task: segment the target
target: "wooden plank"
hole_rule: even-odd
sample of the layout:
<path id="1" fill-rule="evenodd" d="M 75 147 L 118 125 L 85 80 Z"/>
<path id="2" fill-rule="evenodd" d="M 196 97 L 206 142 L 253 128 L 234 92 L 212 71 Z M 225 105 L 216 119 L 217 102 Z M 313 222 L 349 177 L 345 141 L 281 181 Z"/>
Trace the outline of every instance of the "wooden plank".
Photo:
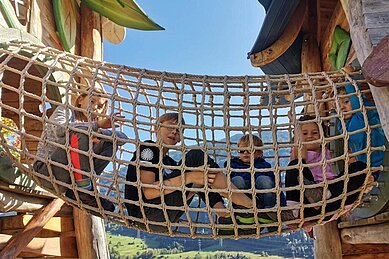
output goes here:
<path id="1" fill-rule="evenodd" d="M 388 28 L 389 26 L 389 13 L 387 12 L 378 12 L 380 13 L 365 14 L 366 27 L 370 29 L 371 28 L 377 28 L 375 29 L 382 28 Z"/>
<path id="2" fill-rule="evenodd" d="M 356 245 L 344 243 L 342 243 L 342 250 L 343 256 L 365 255 L 367 254 L 371 255 L 378 254 L 389 253 L 389 246 L 386 244 L 360 244 Z"/>
<path id="3" fill-rule="evenodd" d="M 366 32 L 366 27 L 362 11 L 362 0 L 340 0 L 345 11 L 348 20 L 350 25 L 350 32 L 353 44 L 360 64 L 362 64 L 372 51 L 372 44 L 369 36 Z M 389 102 L 389 87 L 383 87 L 379 88 L 370 86 L 371 92 L 375 101 L 376 107 L 380 117 L 381 121 L 382 127 L 385 133 L 387 139 L 389 139 L 389 106 L 387 105 Z"/>
<path id="4" fill-rule="evenodd" d="M 7 212 L 11 211 L 20 212 L 34 212 L 42 208 L 47 205 L 50 201 L 49 199 L 38 198 L 33 196 L 23 195 L 15 193 L 2 190 L 0 190 L 0 212 Z"/>
<path id="5" fill-rule="evenodd" d="M 50 199 L 55 198 L 55 196 L 49 192 L 48 192 L 45 190 L 38 187 L 39 188 L 30 188 L 23 186 L 6 183 L 2 181 L 0 181 L 0 189 L 3 190 L 9 191 L 15 193 L 41 198 L 46 198 Z"/>
<path id="6" fill-rule="evenodd" d="M 282 34 L 277 41 L 263 51 L 251 54 L 250 59 L 252 66 L 256 67 L 260 67 L 272 62 L 278 58 L 288 50 L 293 43 L 297 37 L 302 27 L 307 9 L 307 0 L 300 1 L 300 2 L 294 14 L 289 23 Z"/>
<path id="7" fill-rule="evenodd" d="M 63 258 L 78 258 L 78 255 L 76 247 L 76 241 L 74 237 L 53 237 L 51 238 L 33 238 L 21 251 L 20 256 L 32 257 L 49 256 L 59 256 Z M 3 249 L 7 243 L 12 239 L 11 235 L 0 234 L 0 249 Z M 17 258 L 16 257 L 1 257 L 4 258 Z M 28 253 L 26 255 L 23 253 Z"/>
<path id="8" fill-rule="evenodd" d="M 33 219 L 33 215 L 28 215 L 18 215 L 3 217 L 0 218 L 0 228 L 2 232 L 10 230 L 17 230 L 25 228 L 28 223 Z M 46 225 L 44 225 L 43 230 L 48 230 L 54 232 L 67 232 L 74 231 L 73 219 L 70 217 L 53 217 L 48 221 Z"/>
<path id="9" fill-rule="evenodd" d="M 388 233 L 389 227 L 389 223 L 381 223 L 383 224 L 378 224 L 367 226 L 362 226 L 349 228 L 345 228 L 341 230 L 340 234 L 342 242 L 352 244 L 380 244 L 384 243 L 389 244 L 389 237 Z"/>
<path id="10" fill-rule="evenodd" d="M 348 256 L 344 256 L 343 259 L 385 259 L 389 258 L 389 253 L 381 253 L 379 254 L 372 254 L 358 255 Z"/>
<path id="11" fill-rule="evenodd" d="M 46 223 L 59 211 L 64 203 L 64 201 L 58 198 L 54 200 L 42 210 L 35 214 L 33 218 L 27 225 L 24 230 L 11 238 L 7 243 L 0 253 L 0 258 L 15 258 L 33 239 L 43 228 Z"/>
<path id="12" fill-rule="evenodd" d="M 315 258 L 326 259 L 342 259 L 342 252 L 340 239 L 339 232 L 337 227 L 337 223 L 335 220 L 324 225 L 315 226 L 313 230 L 315 239 L 314 244 L 314 250 Z"/>
<path id="13" fill-rule="evenodd" d="M 338 224 L 338 228 L 346 228 L 350 227 L 361 226 L 377 224 L 387 222 L 389 222 L 389 212 L 385 212 L 370 218 L 357 220 L 353 221 L 349 221 L 341 222 Z"/>
<path id="14" fill-rule="evenodd" d="M 385 12 L 389 12 L 389 6 L 387 1 L 385 0 L 371 0 L 367 1 L 362 1 L 362 8 L 364 13 L 370 13 Z"/>

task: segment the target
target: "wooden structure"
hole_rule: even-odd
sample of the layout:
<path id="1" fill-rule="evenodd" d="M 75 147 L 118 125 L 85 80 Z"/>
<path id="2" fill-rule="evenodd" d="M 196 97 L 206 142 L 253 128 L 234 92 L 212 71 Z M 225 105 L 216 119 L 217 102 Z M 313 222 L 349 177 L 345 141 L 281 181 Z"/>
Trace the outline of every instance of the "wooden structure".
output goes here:
<path id="1" fill-rule="evenodd" d="M 0 217 L 0 258 L 31 257 L 82 258 L 109 258 L 108 248 L 106 243 L 104 225 L 102 219 L 88 214 L 81 210 L 72 208 L 56 197 L 40 188 L 33 181 L 23 174 L 19 173 L 5 157 L 1 157 L 0 180 L 0 212 L 11 212 L 6 216 Z M 61 42 L 57 34 L 53 11 L 52 0 L 29 0 L 17 1 L 11 0 L 19 20 L 24 27 L 26 32 L 36 37 L 29 39 L 63 51 Z M 76 42 L 74 48 L 74 54 L 80 55 L 98 60 L 102 60 L 102 23 L 100 15 L 81 4 L 80 6 L 76 5 Z M 39 101 L 32 98 L 26 98 L 21 101 L 16 93 L 9 89 L 2 87 L 1 92 L 1 100 L 16 108 L 20 106 L 32 113 L 39 113 Z M 39 137 L 42 130 L 41 126 L 26 122 L 26 129 L 30 134 Z M 4 75 L 17 89 L 20 75 L 9 73 Z M 32 152 L 36 151 L 37 140 L 31 139 L 26 141 L 26 148 Z M 41 83 L 28 78 L 32 82 L 28 84 L 37 95 L 41 88 Z M 17 113 L 1 113 L 2 118 L 6 117 L 18 122 L 19 118 Z M 19 38 L 18 33 L 5 35 L 1 35 L 2 39 Z M 0 14 L 0 27 L 8 28 L 4 17 Z M 39 67 L 32 67 L 29 72 L 34 75 L 39 76 Z M 53 93 L 50 98 L 56 99 L 60 98 L 58 93 Z M 12 66 L 24 66 L 16 62 Z"/>
<path id="2" fill-rule="evenodd" d="M 280 70 L 280 74 L 305 72 L 328 71 L 333 70 L 329 58 L 335 27 L 339 26 L 350 33 L 352 44 L 345 66 L 355 64 L 355 60 L 362 64 L 375 47 L 389 32 L 389 1 L 361 0 L 312 0 L 290 1 L 271 1 L 259 0 L 267 12 L 264 25 L 250 55 L 252 65 L 263 69 L 266 74 Z M 364 207 L 369 207 L 368 203 L 372 203 L 372 210 L 360 208 L 341 221 L 314 227 L 315 245 L 315 258 L 389 258 L 388 238 L 389 220 L 387 209 L 387 201 L 383 201 L 384 205 L 374 209 L 374 198 L 380 196 L 370 195 L 370 201 L 365 201 Z M 389 111 L 387 104 L 389 100 L 389 88 L 370 86 L 387 139 L 389 135 L 389 129 L 387 124 Z M 286 21 L 284 25 L 271 22 L 282 20 L 276 18 L 281 14 Z M 295 11 L 288 16 L 288 12 L 281 10 L 287 6 Z M 388 187 L 380 186 L 380 192 L 384 193 Z M 300 69 L 296 71 L 294 64 L 298 64 Z M 386 56 L 380 58 L 387 60 L 389 56 L 386 52 Z M 268 42 L 264 46 L 259 42 Z M 292 57 L 291 53 L 300 53 Z M 388 162 L 386 156 L 384 164 Z M 272 32 L 270 28 L 276 28 Z M 286 56 L 290 58 L 285 60 Z"/>

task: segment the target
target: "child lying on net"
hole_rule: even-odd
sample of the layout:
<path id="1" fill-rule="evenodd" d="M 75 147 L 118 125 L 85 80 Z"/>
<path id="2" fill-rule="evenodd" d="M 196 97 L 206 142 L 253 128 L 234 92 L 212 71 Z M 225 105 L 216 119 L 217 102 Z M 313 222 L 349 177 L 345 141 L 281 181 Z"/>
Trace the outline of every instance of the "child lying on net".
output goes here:
<path id="1" fill-rule="evenodd" d="M 102 117 L 106 114 L 108 107 L 108 100 L 105 96 L 105 91 L 101 88 L 93 89 L 77 90 L 77 95 L 74 106 L 67 108 L 64 106 L 58 106 L 48 120 L 43 129 L 41 140 L 38 145 L 37 157 L 41 158 L 45 158 L 47 153 L 48 162 L 40 159 L 36 160 L 33 167 L 36 172 L 45 176 L 49 176 L 52 174 L 55 180 L 68 184 L 72 184 L 72 173 L 78 190 L 78 195 L 81 202 L 97 209 L 98 205 L 96 197 L 89 193 L 93 193 L 94 187 L 90 177 L 91 174 L 101 174 L 108 163 L 113 154 L 114 146 L 113 142 L 109 138 L 114 134 L 110 128 L 115 127 L 112 117 Z M 72 199 L 77 200 L 72 190 L 63 185 L 54 183 L 60 192 L 66 192 L 66 196 Z M 109 211 L 114 211 L 115 207 L 112 202 L 101 197 L 99 201 L 103 209 Z M 123 132 L 116 131 L 117 140 L 116 145 L 122 145 L 127 137 Z M 55 189 L 51 181 L 46 180 L 42 178 L 40 180 L 43 186 L 48 189 L 54 191 Z M 100 138 L 78 131 L 81 130 L 88 131 L 89 129 L 93 132 L 108 136 Z M 88 156 L 79 152 L 80 151 L 88 152 L 90 145 L 92 148 L 92 160 Z M 68 155 L 66 148 L 52 144 L 55 143 L 65 145 L 67 142 L 71 148 Z M 49 162 L 53 161 L 69 167 L 69 168 L 64 168 Z M 114 113 L 115 118 L 124 118 L 118 113 Z M 97 155 L 105 157 L 107 159 L 101 159 L 94 156 Z M 70 167 L 75 170 L 70 171 Z"/>
<path id="2" fill-rule="evenodd" d="M 340 196 L 343 192 L 345 184 L 344 178 L 341 178 L 345 173 L 338 175 L 333 171 L 331 163 L 326 161 L 332 159 L 331 153 L 327 146 L 322 146 L 321 142 L 322 138 L 320 129 L 315 117 L 306 115 L 299 118 L 297 125 L 295 139 L 296 146 L 298 141 L 303 142 L 300 153 L 295 146 L 291 151 L 291 160 L 288 166 L 298 165 L 300 160 L 303 167 L 302 174 L 303 181 L 300 183 L 300 170 L 297 168 L 286 170 L 285 183 L 286 187 L 297 187 L 303 185 L 306 187 L 303 193 L 300 189 L 286 191 L 287 204 L 300 203 L 300 197 L 303 195 L 304 204 L 316 203 L 324 199 L 328 199 Z M 353 203 L 357 200 L 359 193 L 349 195 L 350 192 L 360 189 L 364 184 L 367 172 L 363 171 L 367 165 L 359 161 L 350 160 L 348 166 L 349 179 L 346 185 L 347 198 L 344 205 L 349 205 Z M 325 213 L 333 212 L 341 208 L 342 199 L 326 203 Z M 321 209 L 313 207 L 304 207 L 304 218 L 315 216 L 321 213 Z M 322 183 L 325 179 L 330 182 L 326 190 L 322 187 L 310 188 L 309 185 L 317 183 Z M 294 216 L 298 217 L 298 210 Z M 335 179 L 339 180 L 335 182 L 331 182 Z M 322 161 L 327 163 L 323 166 Z M 298 158 L 301 154 L 301 159 Z"/>

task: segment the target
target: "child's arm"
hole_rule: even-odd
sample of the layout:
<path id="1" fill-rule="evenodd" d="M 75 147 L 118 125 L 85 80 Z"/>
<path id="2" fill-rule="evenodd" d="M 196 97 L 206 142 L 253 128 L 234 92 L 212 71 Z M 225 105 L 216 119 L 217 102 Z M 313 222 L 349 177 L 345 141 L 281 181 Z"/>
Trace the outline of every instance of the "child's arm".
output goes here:
<path id="1" fill-rule="evenodd" d="M 208 179 L 208 181 L 213 189 L 226 189 L 226 192 L 220 192 L 220 195 L 226 198 L 229 198 L 227 190 L 228 185 L 227 176 L 221 172 L 216 174 L 215 174 L 213 179 L 211 183 Z M 232 192 L 231 201 L 235 204 L 241 205 L 247 208 L 252 208 L 253 206 L 253 201 L 244 193 L 242 193 Z M 236 190 L 238 189 L 232 182 L 231 184 L 231 188 L 232 190 Z M 208 172 L 208 178 L 210 174 Z"/>
<path id="2" fill-rule="evenodd" d="M 185 181 L 185 185 L 190 184 L 195 184 L 200 186 L 204 186 L 204 172 L 200 171 L 193 171 L 191 172 L 186 172 L 184 177 Z M 155 173 L 150 171 L 144 170 L 140 170 L 140 179 L 143 184 L 150 184 L 155 186 L 159 186 L 160 182 L 155 180 Z M 153 199 L 161 196 L 161 192 L 158 188 L 150 187 L 143 186 L 142 189 L 144 194 L 147 199 Z M 163 185 L 169 187 L 182 187 L 182 176 L 180 175 L 163 181 Z M 208 172 L 208 183 L 212 185 L 217 174 Z M 170 189 L 164 189 L 164 195 L 169 194 L 175 191 Z"/>

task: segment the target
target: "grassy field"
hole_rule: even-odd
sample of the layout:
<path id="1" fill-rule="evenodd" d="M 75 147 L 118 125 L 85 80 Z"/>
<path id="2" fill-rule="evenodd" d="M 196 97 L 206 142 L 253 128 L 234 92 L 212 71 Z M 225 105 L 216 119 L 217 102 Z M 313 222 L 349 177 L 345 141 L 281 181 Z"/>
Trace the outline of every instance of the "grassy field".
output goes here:
<path id="1" fill-rule="evenodd" d="M 256 254 L 244 252 L 234 252 L 218 251 L 208 252 L 204 251 L 200 252 L 195 251 L 187 252 L 181 252 L 172 250 L 164 249 L 157 249 L 149 248 L 141 239 L 125 236 L 121 236 L 113 235 L 107 232 L 107 239 L 109 247 L 115 251 L 116 255 L 120 255 L 120 258 L 131 258 L 134 256 L 138 256 L 142 254 L 148 254 L 150 259 L 151 257 L 156 258 L 203 258 L 212 257 L 218 254 L 231 255 L 236 255 L 238 254 L 250 258 L 259 258 L 276 259 L 280 259 L 283 257 L 272 256 L 266 257 Z"/>

